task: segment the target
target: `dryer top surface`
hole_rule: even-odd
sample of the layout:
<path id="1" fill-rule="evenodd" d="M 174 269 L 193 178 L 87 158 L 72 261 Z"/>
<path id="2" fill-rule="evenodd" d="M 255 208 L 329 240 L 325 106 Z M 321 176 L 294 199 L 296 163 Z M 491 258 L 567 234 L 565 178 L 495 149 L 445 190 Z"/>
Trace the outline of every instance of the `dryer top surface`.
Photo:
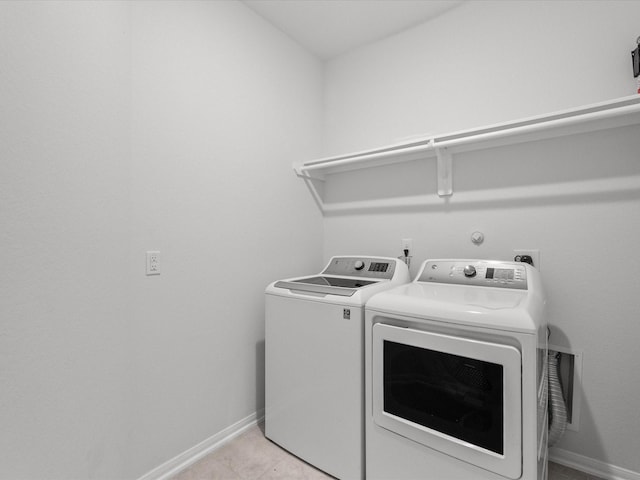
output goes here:
<path id="1" fill-rule="evenodd" d="M 490 262 L 465 260 L 455 261 L 429 260 L 423 263 L 420 273 L 413 282 L 375 295 L 366 304 L 368 310 L 390 315 L 400 315 L 478 327 L 533 333 L 537 332 L 544 321 L 544 301 L 538 273 L 532 266 L 521 264 L 512 265 L 520 270 L 520 278 L 524 279 L 525 287 L 504 286 L 499 289 L 500 283 L 486 282 L 485 278 L 475 280 L 460 278 L 459 266 L 475 263 L 485 276 L 488 268 L 512 268 L 503 262 L 487 267 Z M 444 266 L 441 270 L 447 272 L 445 276 L 440 277 L 431 275 L 433 265 Z M 452 262 L 456 262 L 455 269 L 451 270 Z M 449 276 L 449 271 L 454 271 L 454 275 Z"/>

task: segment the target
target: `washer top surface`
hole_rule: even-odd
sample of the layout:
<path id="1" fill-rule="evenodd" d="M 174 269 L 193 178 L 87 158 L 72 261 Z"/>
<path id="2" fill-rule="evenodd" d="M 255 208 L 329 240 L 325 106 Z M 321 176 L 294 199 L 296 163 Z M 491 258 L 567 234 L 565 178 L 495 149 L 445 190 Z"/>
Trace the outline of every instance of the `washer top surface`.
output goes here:
<path id="1" fill-rule="evenodd" d="M 543 323 L 544 300 L 538 272 L 535 268 L 523 263 L 479 260 L 427 260 L 422 264 L 420 272 L 414 281 L 376 295 L 367 302 L 367 310 L 385 314 L 397 314 L 420 319 L 426 319 L 455 324 L 529 333 L 536 333 Z"/>
<path id="2" fill-rule="evenodd" d="M 316 275 L 292 278 L 278 281 L 269 285 L 266 290 L 266 294 L 295 297 L 320 301 L 346 303 L 356 305 L 363 305 L 371 296 L 395 286 L 409 282 L 410 278 L 407 266 L 400 259 L 385 257 L 350 256 L 333 256 L 322 272 Z"/>

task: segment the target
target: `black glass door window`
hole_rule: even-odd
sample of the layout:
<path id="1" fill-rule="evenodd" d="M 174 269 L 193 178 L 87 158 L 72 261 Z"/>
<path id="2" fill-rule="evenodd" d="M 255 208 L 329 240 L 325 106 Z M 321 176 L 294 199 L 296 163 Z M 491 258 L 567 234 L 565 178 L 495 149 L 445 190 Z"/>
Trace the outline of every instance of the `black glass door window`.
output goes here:
<path id="1" fill-rule="evenodd" d="M 384 411 L 412 422 L 500 454 L 504 454 L 503 425 L 503 365 L 384 340 Z"/>

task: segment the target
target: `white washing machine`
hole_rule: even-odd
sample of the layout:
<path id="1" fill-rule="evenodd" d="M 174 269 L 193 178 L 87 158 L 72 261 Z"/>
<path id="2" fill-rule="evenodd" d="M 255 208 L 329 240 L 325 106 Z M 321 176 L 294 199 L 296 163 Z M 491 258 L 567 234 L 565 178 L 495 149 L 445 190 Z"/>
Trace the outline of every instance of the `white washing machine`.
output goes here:
<path id="1" fill-rule="evenodd" d="M 538 271 L 525 263 L 476 260 L 427 260 L 413 282 L 376 295 L 367 302 L 365 327 L 366 445 L 366 479 L 502 480 L 507 479 L 537 480 L 547 478 L 547 324 L 544 313 L 545 302 Z"/>
<path id="2" fill-rule="evenodd" d="M 326 267 L 320 274 L 274 282 L 266 288 L 265 349 L 265 433 L 268 438 L 307 462 L 340 479 L 358 479 L 364 476 L 364 304 L 372 295 L 410 281 L 407 265 L 395 258 L 338 256 L 332 258 Z"/>

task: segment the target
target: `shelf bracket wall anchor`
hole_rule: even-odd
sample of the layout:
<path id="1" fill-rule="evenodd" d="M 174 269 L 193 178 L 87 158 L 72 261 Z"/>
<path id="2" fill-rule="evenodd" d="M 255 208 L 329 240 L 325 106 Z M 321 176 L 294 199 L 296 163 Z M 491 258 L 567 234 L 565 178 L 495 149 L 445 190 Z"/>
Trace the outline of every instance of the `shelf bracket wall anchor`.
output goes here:
<path id="1" fill-rule="evenodd" d="M 445 147 L 435 147 L 437 158 L 437 178 L 438 194 L 440 197 L 447 196 L 451 196 L 453 193 L 453 183 L 452 160 L 452 153 Z"/>
<path id="2" fill-rule="evenodd" d="M 304 167 L 304 165 L 300 164 L 294 164 L 293 169 L 295 173 L 299 178 L 316 180 L 321 182 L 325 181 L 324 175 L 313 175 L 308 172 Z"/>

